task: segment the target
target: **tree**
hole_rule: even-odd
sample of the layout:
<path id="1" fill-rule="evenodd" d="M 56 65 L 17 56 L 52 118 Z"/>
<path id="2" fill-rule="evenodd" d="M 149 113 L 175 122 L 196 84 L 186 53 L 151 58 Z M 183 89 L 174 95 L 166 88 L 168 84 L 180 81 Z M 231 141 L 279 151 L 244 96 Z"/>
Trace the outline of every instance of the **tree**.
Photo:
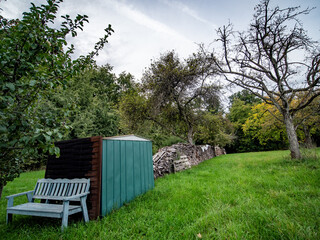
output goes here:
<path id="1" fill-rule="evenodd" d="M 281 118 L 281 114 L 277 110 L 275 106 L 264 103 L 257 104 L 252 107 L 252 110 L 242 127 L 246 135 L 259 140 L 260 144 L 269 146 L 275 145 L 283 147 L 287 144 L 287 137 L 285 134 L 285 126 Z M 307 148 L 311 148 L 313 145 L 312 136 L 319 128 L 320 117 L 319 114 L 319 97 L 307 107 L 297 113 L 294 120 L 295 129 L 297 133 L 298 140 Z M 299 103 L 299 101 L 293 101 L 292 104 L 294 105 Z"/>
<path id="2" fill-rule="evenodd" d="M 231 134 L 232 130 L 232 125 L 230 121 L 226 118 L 225 118 L 221 112 L 214 114 L 210 112 L 203 112 L 199 121 L 196 128 L 195 135 L 195 139 L 197 144 L 208 144 L 214 146 L 218 146 L 225 147 L 226 145 L 231 143 L 233 139 Z"/>
<path id="3" fill-rule="evenodd" d="M 201 117 L 201 113 L 204 109 L 211 110 L 219 107 L 219 93 L 220 87 L 209 82 L 208 65 L 195 55 L 189 58 L 185 62 L 181 62 L 179 58 L 173 50 L 163 55 L 157 60 L 153 62 L 143 75 L 141 89 L 147 100 L 148 111 L 144 112 L 147 119 L 153 121 L 172 134 L 183 139 L 187 140 L 190 144 L 194 144 L 194 140 L 195 126 Z"/>
<path id="4" fill-rule="evenodd" d="M 52 93 L 54 89 L 60 86 L 65 86 L 69 79 L 87 66 L 93 64 L 93 58 L 104 46 L 112 30 L 110 25 L 105 29 L 106 35 L 97 42 L 92 52 L 85 56 L 72 60 L 72 55 L 75 49 L 73 45 L 68 46 L 66 40 L 67 35 L 75 37 L 79 29 L 81 30 L 89 18 L 85 15 L 78 15 L 73 21 L 68 14 L 62 17 L 64 20 L 59 28 L 52 28 L 58 9 L 58 5 L 63 0 L 47 0 L 47 4 L 39 6 L 32 5 L 29 12 L 24 12 L 22 20 L 9 20 L 0 16 L 0 129 L 1 142 L 0 147 L 0 196 L 4 185 L 19 175 L 22 159 L 39 153 L 48 152 L 59 155 L 59 149 L 54 146 L 53 141 L 61 136 L 61 132 L 65 126 L 63 122 L 56 121 L 55 116 L 49 114 L 44 117 L 40 114 L 34 114 L 37 103 Z"/>
<path id="5" fill-rule="evenodd" d="M 312 148 L 316 145 L 315 141 L 317 137 L 316 133 L 320 130 L 320 96 L 318 96 L 314 101 L 305 108 L 297 113 L 295 119 L 295 123 L 296 129 L 303 133 L 303 138 L 301 139 L 303 142 L 304 147 L 308 148 Z M 300 97 L 304 97 L 302 94 Z"/>
<path id="6" fill-rule="evenodd" d="M 285 126 L 292 158 L 301 158 L 298 140 L 293 120 L 297 113 L 308 106 L 316 97 L 320 95 L 320 56 L 318 43 L 313 41 L 309 38 L 300 21 L 299 16 L 307 14 L 313 9 L 308 9 L 302 10 L 298 7 L 291 7 L 280 9 L 279 7 L 271 8 L 269 0 L 262 0 L 256 7 L 252 22 L 249 29 L 243 32 L 234 32 L 231 24 L 218 29 L 219 40 L 222 45 L 222 55 L 212 52 L 205 55 L 207 61 L 211 61 L 215 73 L 217 71 L 223 75 L 226 80 L 243 88 L 249 91 L 257 96 L 267 103 L 275 106 L 280 113 Z M 303 93 L 304 97 L 298 99 L 299 101 L 297 105 L 290 104 L 297 99 L 297 95 Z M 295 56 L 307 55 L 306 59 L 302 60 Z M 233 46 L 233 41 L 237 42 Z"/>
<path id="7" fill-rule="evenodd" d="M 267 146 L 266 150 L 277 149 L 286 147 L 288 142 L 287 137 L 285 131 L 285 127 L 282 121 L 278 120 L 282 117 L 279 112 L 273 105 L 267 104 L 264 102 L 253 106 L 251 112 L 246 120 L 242 126 L 243 132 L 244 130 L 245 135 L 252 139 L 258 139 L 261 146 Z"/>
<path id="8" fill-rule="evenodd" d="M 243 103 L 247 105 L 251 105 L 251 106 L 257 103 L 261 103 L 262 102 L 261 99 L 256 96 L 249 91 L 245 89 L 242 90 L 235 93 L 230 96 L 229 97 L 230 104 L 232 108 L 232 106 L 234 102 L 239 100 L 243 102 Z"/>
<path id="9" fill-rule="evenodd" d="M 63 139 L 70 139 L 100 135 L 105 136 L 113 136 L 118 134 L 119 126 L 119 115 L 117 109 L 118 102 L 122 94 L 129 89 L 132 79 L 132 75 L 123 73 L 118 77 L 112 72 L 112 68 L 109 64 L 99 67 L 96 66 L 83 71 L 69 81 L 66 88 L 59 88 L 50 95 L 45 98 L 38 103 L 38 112 L 44 114 L 54 113 L 56 117 L 60 117 L 69 126 L 69 130 Z M 66 107 L 68 110 L 68 115 L 63 111 Z"/>
<path id="10" fill-rule="evenodd" d="M 226 148 L 227 152 L 231 153 L 234 152 L 241 152 L 258 151 L 265 150 L 265 146 L 262 146 L 257 139 L 247 135 L 243 131 L 243 125 L 251 114 L 252 112 L 252 107 L 256 104 L 261 103 L 261 99 L 260 99 L 250 92 L 244 89 L 233 94 L 229 97 L 230 103 L 229 112 L 227 116 L 231 122 L 233 126 L 233 134 L 234 134 L 232 143 L 227 145 Z"/>
<path id="11" fill-rule="evenodd" d="M 106 136 L 113 136 L 119 134 L 119 116 L 118 109 L 119 102 L 123 94 L 132 89 L 133 81 L 133 77 L 131 74 L 121 73 L 118 78 L 112 71 L 112 68 L 109 64 L 84 71 L 81 75 L 76 77 L 71 81 L 71 85 L 63 95 L 71 96 L 69 102 L 73 102 L 75 106 L 77 106 L 73 114 L 69 117 L 70 121 L 71 133 L 69 134 L 69 138 L 73 138 L 86 137 L 98 135 Z"/>

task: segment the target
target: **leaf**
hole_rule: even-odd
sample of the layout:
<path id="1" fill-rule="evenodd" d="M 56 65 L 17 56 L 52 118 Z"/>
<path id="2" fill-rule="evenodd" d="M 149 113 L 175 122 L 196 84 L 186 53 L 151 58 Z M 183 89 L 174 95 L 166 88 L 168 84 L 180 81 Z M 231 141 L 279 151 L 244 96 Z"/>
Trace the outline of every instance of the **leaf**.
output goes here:
<path id="1" fill-rule="evenodd" d="M 54 149 L 54 153 L 58 159 L 59 156 L 60 158 L 60 149 L 57 147 L 55 147 Z"/>
<path id="2" fill-rule="evenodd" d="M 0 125 L 0 133 L 4 133 L 8 131 L 7 130 L 6 126 Z"/>
<path id="3" fill-rule="evenodd" d="M 42 135 L 45 137 L 46 142 L 50 142 L 51 141 L 51 137 L 49 135 L 45 134 Z"/>
<path id="4" fill-rule="evenodd" d="M 37 82 L 36 80 L 32 80 L 29 82 L 29 86 L 35 86 Z"/>
<path id="5" fill-rule="evenodd" d="M 12 83 L 6 83 L 8 84 L 4 85 L 12 91 L 15 91 L 15 85 Z"/>

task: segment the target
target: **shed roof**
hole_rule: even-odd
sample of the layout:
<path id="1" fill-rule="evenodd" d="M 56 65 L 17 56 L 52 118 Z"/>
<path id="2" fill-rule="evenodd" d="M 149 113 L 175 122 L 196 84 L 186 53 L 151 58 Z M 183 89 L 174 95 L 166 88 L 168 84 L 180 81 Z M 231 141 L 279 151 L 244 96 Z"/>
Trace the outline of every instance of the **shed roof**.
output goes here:
<path id="1" fill-rule="evenodd" d="M 116 140 L 131 141 L 150 141 L 150 140 L 143 138 L 133 135 L 122 135 L 124 136 L 119 136 L 105 137 L 102 139 Z"/>

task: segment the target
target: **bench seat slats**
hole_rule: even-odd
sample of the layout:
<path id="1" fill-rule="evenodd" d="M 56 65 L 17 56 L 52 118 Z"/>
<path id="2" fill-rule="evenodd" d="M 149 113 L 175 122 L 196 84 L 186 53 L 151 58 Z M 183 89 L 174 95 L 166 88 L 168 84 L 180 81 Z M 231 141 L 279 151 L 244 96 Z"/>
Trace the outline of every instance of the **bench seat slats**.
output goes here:
<path id="1" fill-rule="evenodd" d="M 62 214 L 63 212 L 63 205 L 59 204 L 46 204 L 30 203 L 26 203 L 24 204 L 23 204 L 8 208 L 7 211 L 14 214 L 20 214 L 17 212 L 21 212 L 22 215 L 29 215 L 38 216 L 38 213 L 45 213 L 49 214 L 53 213 Z M 69 214 L 70 212 L 74 213 L 82 211 L 81 210 L 81 206 L 74 205 L 70 205 L 69 208 Z"/>

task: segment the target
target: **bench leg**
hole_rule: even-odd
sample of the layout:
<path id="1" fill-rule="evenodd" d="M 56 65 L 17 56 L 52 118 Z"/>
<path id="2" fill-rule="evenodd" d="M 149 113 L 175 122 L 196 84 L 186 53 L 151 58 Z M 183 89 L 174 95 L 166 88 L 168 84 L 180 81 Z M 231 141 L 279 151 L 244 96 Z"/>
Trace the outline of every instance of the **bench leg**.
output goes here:
<path id="1" fill-rule="evenodd" d="M 69 207 L 69 201 L 64 201 L 63 204 L 63 209 L 62 224 L 61 229 L 63 232 L 64 228 L 67 228 L 68 224 Z"/>
<path id="2" fill-rule="evenodd" d="M 6 221 L 7 225 L 8 223 L 12 222 L 12 214 L 8 214 L 7 212 Z"/>
<path id="3" fill-rule="evenodd" d="M 81 206 L 83 214 L 83 217 L 85 222 L 89 222 L 88 212 L 86 202 L 86 197 L 82 197 L 81 199 L 80 197 Z"/>
<path id="4" fill-rule="evenodd" d="M 14 197 L 9 197 L 7 204 L 7 208 L 12 207 L 13 205 Z M 12 222 L 12 214 L 7 213 L 6 218 L 6 222 L 7 224 L 11 222 Z"/>

